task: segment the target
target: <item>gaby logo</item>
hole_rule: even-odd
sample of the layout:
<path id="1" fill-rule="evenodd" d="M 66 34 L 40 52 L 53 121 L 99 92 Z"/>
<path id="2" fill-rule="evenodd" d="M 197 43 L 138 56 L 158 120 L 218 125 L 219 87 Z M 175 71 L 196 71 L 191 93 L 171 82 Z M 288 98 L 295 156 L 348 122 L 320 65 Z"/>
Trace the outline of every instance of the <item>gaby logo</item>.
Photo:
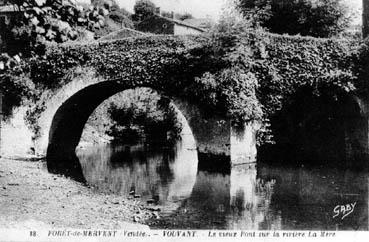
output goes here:
<path id="1" fill-rule="evenodd" d="M 356 201 L 355 203 L 351 203 L 344 205 L 337 205 L 333 210 L 334 214 L 333 218 L 337 217 L 341 215 L 342 216 L 342 220 L 353 212 L 355 207 L 357 203 Z"/>

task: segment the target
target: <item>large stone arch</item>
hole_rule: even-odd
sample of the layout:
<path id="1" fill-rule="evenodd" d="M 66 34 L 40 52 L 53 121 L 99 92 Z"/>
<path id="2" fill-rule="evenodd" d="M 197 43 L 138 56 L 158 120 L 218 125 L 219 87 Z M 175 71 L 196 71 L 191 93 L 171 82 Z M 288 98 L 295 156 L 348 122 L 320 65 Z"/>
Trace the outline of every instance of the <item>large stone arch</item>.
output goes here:
<path id="1" fill-rule="evenodd" d="M 39 129 L 35 141 L 35 151 L 40 155 L 47 155 L 48 170 L 55 173 L 61 173 L 75 178 L 79 180 L 83 180 L 79 162 L 75 154 L 75 149 L 79 142 L 84 126 L 92 112 L 105 100 L 115 94 L 130 89 L 144 87 L 151 88 L 170 98 L 186 119 L 191 129 L 195 139 L 199 156 L 205 169 L 217 167 L 221 169 L 228 169 L 234 164 L 256 162 L 256 147 L 255 136 L 257 129 L 256 124 L 247 124 L 244 129 L 233 129 L 230 120 L 215 114 L 210 114 L 201 109 L 196 103 L 173 96 L 163 90 L 151 86 L 135 84 L 127 84 L 118 80 L 107 80 L 90 71 L 85 71 L 58 90 L 49 93 L 42 98 L 45 106 L 38 120 Z M 207 162 L 211 162 L 210 166 Z"/>

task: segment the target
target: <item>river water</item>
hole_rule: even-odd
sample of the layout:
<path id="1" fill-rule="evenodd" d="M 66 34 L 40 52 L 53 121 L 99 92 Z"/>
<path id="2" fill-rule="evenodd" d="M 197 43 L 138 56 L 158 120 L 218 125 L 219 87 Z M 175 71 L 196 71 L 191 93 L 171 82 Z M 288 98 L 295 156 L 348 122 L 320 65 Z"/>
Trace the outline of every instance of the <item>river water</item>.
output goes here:
<path id="1" fill-rule="evenodd" d="M 193 140 L 185 135 L 173 148 L 156 149 L 152 152 L 149 147 L 139 146 L 130 147 L 107 145 L 77 149 L 77 155 L 82 165 L 83 172 L 87 182 L 103 192 L 116 193 L 126 197 L 135 195 L 143 203 L 155 204 L 161 208 L 160 219 L 151 222 L 151 228 L 213 229 L 292 230 L 368 230 L 368 199 L 369 173 L 362 171 L 354 171 L 331 168 L 315 168 L 276 166 L 260 164 L 256 167 L 242 166 L 232 168 L 230 172 L 211 172 L 198 170 L 198 159 Z"/>

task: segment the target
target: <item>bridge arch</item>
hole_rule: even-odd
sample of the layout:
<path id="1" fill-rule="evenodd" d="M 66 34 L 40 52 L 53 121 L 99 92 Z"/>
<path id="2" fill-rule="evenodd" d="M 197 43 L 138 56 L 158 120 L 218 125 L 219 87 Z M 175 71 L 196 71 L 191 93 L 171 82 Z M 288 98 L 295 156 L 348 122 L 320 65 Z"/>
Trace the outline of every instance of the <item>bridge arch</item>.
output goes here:
<path id="1" fill-rule="evenodd" d="M 368 113 L 365 100 L 360 95 L 352 93 L 341 93 L 334 96 L 327 90 L 320 90 L 318 95 L 312 87 L 304 86 L 297 90 L 283 106 L 271 118 L 271 127 L 274 137 L 275 144 L 262 146 L 259 150 L 259 156 L 260 160 L 270 162 L 272 161 L 276 163 L 280 162 L 293 164 L 318 165 L 341 167 L 362 167 L 368 157 Z"/>
<path id="2" fill-rule="evenodd" d="M 223 169 L 229 169 L 231 165 L 231 154 L 235 154 L 233 160 L 239 160 L 245 158 L 245 162 L 254 162 L 256 157 L 256 148 L 255 135 L 256 131 L 252 129 L 245 129 L 248 133 L 233 132 L 231 128 L 231 120 L 215 115 L 210 115 L 206 112 L 197 104 L 172 95 L 159 88 L 145 85 L 131 85 L 119 80 L 107 80 L 92 74 L 85 74 L 77 77 L 45 99 L 47 100 L 45 109 L 38 120 L 39 128 L 39 134 L 35 141 L 36 153 L 46 155 L 47 159 L 48 171 L 55 173 L 59 173 L 76 178 L 78 180 L 84 180 L 78 158 L 76 157 L 75 150 L 78 144 L 86 122 L 92 113 L 103 101 L 116 94 L 125 90 L 144 87 L 152 89 L 169 98 L 186 119 L 194 137 L 200 159 L 213 162 L 210 165 L 203 162 L 204 165 L 210 167 L 217 167 Z M 235 148 L 232 151 L 231 142 Z M 245 142 L 249 145 L 245 147 Z"/>

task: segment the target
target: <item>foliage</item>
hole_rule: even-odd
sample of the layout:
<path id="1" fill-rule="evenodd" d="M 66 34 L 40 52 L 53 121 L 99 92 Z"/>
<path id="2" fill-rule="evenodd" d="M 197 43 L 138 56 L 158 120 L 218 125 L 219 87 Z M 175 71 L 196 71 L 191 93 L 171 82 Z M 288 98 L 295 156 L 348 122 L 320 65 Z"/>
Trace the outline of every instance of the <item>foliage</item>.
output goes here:
<path id="1" fill-rule="evenodd" d="M 228 4 L 220 16 L 218 23 L 212 26 L 210 32 L 214 34 L 233 35 L 238 35 L 246 32 L 258 30 L 262 29 L 259 24 L 259 21 L 257 20 L 257 16 L 262 16 L 261 11 L 257 11 L 258 15 L 254 17 L 250 18 L 243 16 L 234 4 L 228 3 Z"/>
<path id="2" fill-rule="evenodd" d="M 131 13 L 124 9 L 119 7 L 115 0 L 95 0 L 91 2 L 95 6 L 99 7 L 103 7 L 109 10 L 109 14 L 105 17 L 105 25 L 101 28 L 97 30 L 95 30 L 96 36 L 99 37 L 104 36 L 112 32 L 114 32 L 122 28 L 122 27 L 129 28 L 134 28 L 134 26 L 133 22 L 131 18 Z"/>
<path id="3" fill-rule="evenodd" d="M 14 5 L 18 9 L 19 13 L 17 18 L 12 18 L 12 22 L 5 26 L 1 33 L 1 37 L 5 43 L 5 47 L 0 51 L 8 53 L 10 59 L 15 56 L 29 57 L 36 55 L 42 55 L 45 49 L 44 44 L 45 41 L 51 41 L 59 43 L 69 40 L 77 39 L 78 35 L 78 27 L 83 27 L 89 30 L 97 29 L 104 25 L 104 16 L 108 15 L 108 10 L 100 7 L 96 7 L 85 10 L 80 6 L 77 6 L 72 0 L 64 1 L 60 0 L 56 1 L 46 0 L 12 0 L 8 2 Z M 4 70 L 6 66 L 2 60 L 0 67 L 4 66 L 0 71 Z"/>
<path id="4" fill-rule="evenodd" d="M 173 18 L 174 17 L 173 14 L 175 13 L 171 12 L 163 11 L 161 12 L 161 16 L 168 18 Z"/>
<path id="5" fill-rule="evenodd" d="M 179 139 L 182 128 L 181 124 L 177 121 L 177 114 L 173 106 L 170 105 L 170 100 L 164 97 L 160 97 L 157 93 L 150 90 L 140 89 L 134 91 L 134 93 L 128 93 L 128 97 L 119 94 L 119 100 L 117 97 L 112 101 L 109 102 L 109 106 L 107 111 L 108 115 L 112 121 L 112 125 L 108 126 L 107 134 L 122 142 L 135 144 L 141 141 L 144 141 L 148 143 L 172 143 Z"/>
<path id="6" fill-rule="evenodd" d="M 236 7 L 243 15 L 248 26 L 254 28 L 258 28 L 262 25 L 271 18 L 273 13 L 272 13 L 271 9 L 272 5 L 276 1 L 266 0 L 234 0 Z"/>
<path id="7" fill-rule="evenodd" d="M 131 14 L 127 11 L 124 9 L 118 9 L 120 10 L 115 10 L 110 12 L 109 17 L 111 19 L 120 24 L 121 26 L 129 28 L 133 28 L 134 27 L 133 23 L 131 19 Z"/>
<path id="8" fill-rule="evenodd" d="M 91 3 L 94 6 L 98 7 L 102 7 L 109 10 L 110 11 L 116 11 L 120 9 L 120 8 L 116 1 L 114 0 L 92 0 Z"/>
<path id="9" fill-rule="evenodd" d="M 99 39 L 108 35 L 111 33 L 116 32 L 123 29 L 123 28 L 127 28 L 132 29 L 133 27 L 133 22 L 129 19 L 124 17 L 121 19 L 117 21 L 112 19 L 110 15 L 105 19 L 105 26 L 95 31 L 95 37 Z"/>
<path id="10" fill-rule="evenodd" d="M 261 0 L 237 0 L 237 4 L 243 15 L 255 25 L 260 25 L 268 29 L 272 32 L 281 34 L 286 33 L 294 35 L 299 34 L 304 36 L 325 37 L 332 37 L 342 32 L 348 27 L 351 17 L 347 7 L 342 0 L 305 0 L 289 1 Z"/>
<path id="11" fill-rule="evenodd" d="M 125 89 L 140 87 L 148 87 L 164 93 L 170 97 L 182 98 L 198 104 L 211 115 L 217 114 L 233 120 L 238 124 L 255 120 L 261 120 L 265 123 L 264 131 L 268 134 L 268 120 L 295 96 L 293 94 L 306 87 L 318 96 L 323 92 L 334 100 L 341 94 L 351 93 L 366 86 L 366 82 L 360 81 L 358 77 L 365 75 L 368 54 L 364 51 L 368 49 L 366 42 L 359 49 L 355 42 L 300 37 L 282 36 L 257 31 L 247 32 L 242 35 L 220 34 L 213 34 L 209 36 L 155 36 L 125 39 L 108 42 L 93 43 L 88 45 L 66 44 L 59 46 L 48 46 L 46 58 L 33 58 L 28 64 L 28 74 L 37 87 L 44 89 L 56 89 L 72 79 L 69 75 L 84 67 L 94 70 L 101 78 L 119 83 Z"/>
<path id="12" fill-rule="evenodd" d="M 2 113 L 5 117 L 9 117 L 12 113 L 12 108 L 15 106 L 20 106 L 25 99 L 33 100 L 37 94 L 37 90 L 35 88 L 34 84 L 30 78 L 29 73 L 24 71 L 25 66 L 17 66 L 16 68 L 8 69 L 6 72 L 0 73 L 0 81 L 1 79 L 0 91 L 4 97 L 3 100 Z"/>
<path id="13" fill-rule="evenodd" d="M 77 39 L 83 30 L 92 30 L 97 29 L 104 25 L 104 16 L 108 15 L 108 10 L 102 7 L 92 7 L 86 10 L 76 4 L 71 0 L 64 1 L 60 0 L 53 1 L 49 0 L 10 0 L 8 4 L 13 4 L 18 11 L 13 19 L 11 17 L 11 22 L 2 27 L 1 40 L 5 42 L 1 49 L 0 58 L 0 85 L 6 101 L 5 105 L 9 109 L 20 104 L 22 97 L 28 96 L 31 92 L 30 82 L 22 73 L 15 74 L 26 65 L 22 58 L 36 58 L 43 55 L 46 49 L 45 42 L 54 42 L 59 43 Z M 28 79 L 29 73 L 26 74 Z"/>
<path id="14" fill-rule="evenodd" d="M 138 21 L 139 22 L 150 17 L 154 15 L 156 10 L 156 5 L 152 2 L 149 0 L 137 0 L 134 6 L 134 14 L 132 17 L 134 21 Z"/>

